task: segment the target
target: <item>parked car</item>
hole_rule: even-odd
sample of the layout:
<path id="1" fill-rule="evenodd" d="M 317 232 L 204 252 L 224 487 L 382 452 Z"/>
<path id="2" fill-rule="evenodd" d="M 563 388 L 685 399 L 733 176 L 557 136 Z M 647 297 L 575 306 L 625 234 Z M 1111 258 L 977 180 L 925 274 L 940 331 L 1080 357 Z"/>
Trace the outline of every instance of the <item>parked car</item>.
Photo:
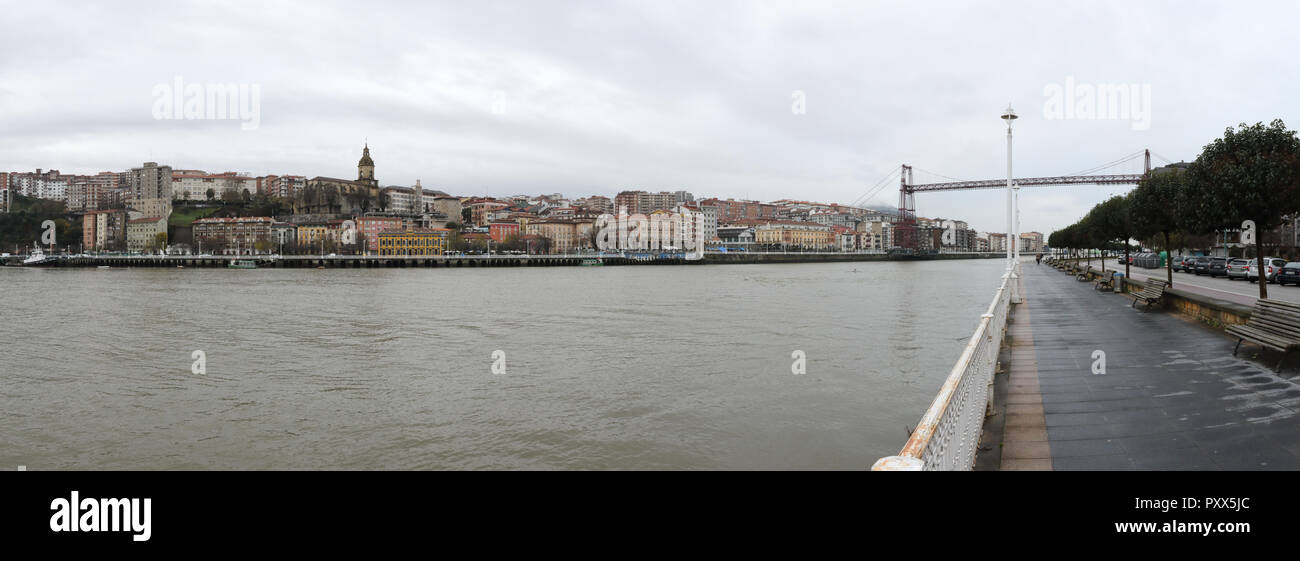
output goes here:
<path id="1" fill-rule="evenodd" d="M 1264 257 L 1264 268 L 1263 275 L 1266 282 L 1275 282 L 1278 271 L 1288 263 L 1284 260 L 1270 257 Z M 1259 279 L 1261 271 L 1256 270 L 1259 268 L 1257 261 L 1252 259 L 1247 270 L 1247 280 L 1254 282 Z"/>
<path id="2" fill-rule="evenodd" d="M 1207 273 L 1209 264 L 1211 258 L 1207 256 L 1198 256 L 1194 258 L 1191 267 L 1191 272 L 1198 276 Z"/>
<path id="3" fill-rule="evenodd" d="M 1282 266 L 1275 278 L 1276 282 L 1280 285 L 1293 284 L 1300 285 L 1300 262 L 1290 262 Z"/>
<path id="4" fill-rule="evenodd" d="M 1208 274 L 1212 277 L 1222 276 L 1226 276 L 1227 272 L 1226 270 L 1228 261 L 1227 257 L 1211 257 L 1206 267 L 1206 274 Z"/>
<path id="5" fill-rule="evenodd" d="M 1193 266 L 1197 257 L 1193 256 L 1180 256 L 1175 259 L 1171 265 L 1172 271 L 1180 271 L 1189 273 L 1193 271 Z"/>
<path id="6" fill-rule="evenodd" d="M 1246 259 L 1231 259 L 1226 266 L 1226 275 L 1228 280 L 1241 279 L 1246 279 L 1248 266 L 1250 265 L 1250 261 Z"/>

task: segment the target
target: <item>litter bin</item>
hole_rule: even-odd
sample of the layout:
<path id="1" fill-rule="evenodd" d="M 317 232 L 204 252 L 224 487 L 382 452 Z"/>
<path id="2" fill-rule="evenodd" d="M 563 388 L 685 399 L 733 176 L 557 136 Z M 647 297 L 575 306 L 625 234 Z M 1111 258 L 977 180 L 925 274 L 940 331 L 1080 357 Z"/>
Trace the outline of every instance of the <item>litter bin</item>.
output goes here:
<path id="1" fill-rule="evenodd" d="M 1113 293 L 1122 293 L 1122 287 L 1124 274 L 1117 271 L 1113 273 L 1112 281 L 1113 289 Z"/>

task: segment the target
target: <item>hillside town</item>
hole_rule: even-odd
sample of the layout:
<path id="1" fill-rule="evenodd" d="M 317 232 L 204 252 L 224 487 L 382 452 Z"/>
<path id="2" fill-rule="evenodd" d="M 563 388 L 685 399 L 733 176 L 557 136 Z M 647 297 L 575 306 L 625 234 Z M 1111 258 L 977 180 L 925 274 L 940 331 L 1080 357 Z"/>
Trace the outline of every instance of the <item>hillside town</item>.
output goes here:
<path id="1" fill-rule="evenodd" d="M 228 171 L 215 173 L 149 162 L 127 170 L 76 176 L 39 168 L 33 172 L 0 172 L 0 214 L 41 210 L 58 224 L 57 246 L 68 252 L 195 255 L 341 254 L 346 255 L 411 256 L 513 252 L 535 254 L 571 254 L 595 252 L 594 224 L 601 214 L 655 215 L 688 211 L 704 214 L 704 239 L 714 251 L 752 251 L 879 252 L 895 247 L 896 213 L 880 209 L 788 199 L 765 202 L 714 197 L 700 198 L 687 191 L 624 190 L 611 197 L 596 194 L 574 199 L 558 193 L 503 197 L 461 196 L 421 185 L 380 185 L 368 143 L 356 165 L 357 179 L 286 174 L 256 176 Z M 919 250 L 935 252 L 998 252 L 1006 250 L 1006 233 L 976 232 L 962 219 L 916 218 L 915 234 Z M 1021 252 L 1042 251 L 1044 235 L 1028 231 L 1019 237 Z M 21 253 L 32 235 L 8 231 L 2 249 Z"/>

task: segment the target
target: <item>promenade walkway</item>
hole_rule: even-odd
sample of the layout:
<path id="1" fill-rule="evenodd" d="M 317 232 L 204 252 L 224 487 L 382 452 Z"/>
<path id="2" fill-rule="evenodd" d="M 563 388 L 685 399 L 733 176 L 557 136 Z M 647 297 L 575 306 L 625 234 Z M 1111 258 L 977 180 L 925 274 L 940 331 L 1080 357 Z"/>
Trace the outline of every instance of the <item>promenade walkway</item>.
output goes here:
<path id="1" fill-rule="evenodd" d="M 1250 358 L 1259 348 L 1244 344 L 1239 359 L 1231 355 L 1236 340 L 1173 312 L 1153 307 L 1147 314 L 1130 308 L 1131 297 L 1093 290 L 1092 285 L 1032 261 L 1023 265 L 1025 297 L 1008 329 L 1011 338 L 1009 374 L 999 398 L 1001 443 L 990 448 L 1002 470 L 1044 470 L 1300 469 L 1300 357 L 1290 357 L 1280 375 Z M 1105 353 L 1104 373 L 1093 374 L 1096 350 Z M 1269 354 L 1265 363 L 1276 365 L 1276 354 Z"/>

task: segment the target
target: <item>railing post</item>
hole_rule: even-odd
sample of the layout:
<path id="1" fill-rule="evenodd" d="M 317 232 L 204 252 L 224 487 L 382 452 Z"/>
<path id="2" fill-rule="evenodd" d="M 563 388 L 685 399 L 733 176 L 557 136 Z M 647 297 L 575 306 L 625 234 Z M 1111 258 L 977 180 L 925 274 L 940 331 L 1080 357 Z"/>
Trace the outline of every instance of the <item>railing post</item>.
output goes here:
<path id="1" fill-rule="evenodd" d="M 987 320 L 988 326 L 985 333 L 986 341 L 985 345 L 989 354 L 989 359 L 987 367 L 990 372 L 987 387 L 987 400 L 985 416 L 991 416 L 995 414 L 994 391 L 994 378 L 996 374 L 996 369 L 997 357 L 1000 345 L 996 347 L 993 343 L 993 326 L 994 314 L 990 313 L 985 313 L 980 318 Z"/>

